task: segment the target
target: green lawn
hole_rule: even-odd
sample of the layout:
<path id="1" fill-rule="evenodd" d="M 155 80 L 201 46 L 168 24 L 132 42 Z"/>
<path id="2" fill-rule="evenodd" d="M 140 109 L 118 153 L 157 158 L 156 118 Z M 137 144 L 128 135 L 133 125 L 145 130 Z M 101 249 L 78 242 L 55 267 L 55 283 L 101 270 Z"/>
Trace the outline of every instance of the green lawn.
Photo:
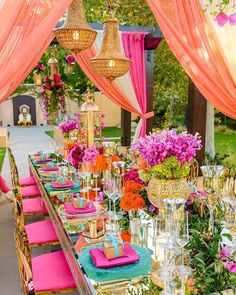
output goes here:
<path id="1" fill-rule="evenodd" d="M 225 160 L 225 164 L 233 165 L 236 166 L 236 134 L 229 135 L 221 134 L 215 134 L 215 141 L 216 153 L 217 151 L 220 155 L 229 154 L 229 157 Z"/>
<path id="2" fill-rule="evenodd" d="M 6 152 L 6 148 L 0 148 L 0 173 L 2 170 L 2 168 L 5 155 Z"/>
<path id="3" fill-rule="evenodd" d="M 54 138 L 54 131 L 45 131 L 45 132 L 49 137 Z"/>

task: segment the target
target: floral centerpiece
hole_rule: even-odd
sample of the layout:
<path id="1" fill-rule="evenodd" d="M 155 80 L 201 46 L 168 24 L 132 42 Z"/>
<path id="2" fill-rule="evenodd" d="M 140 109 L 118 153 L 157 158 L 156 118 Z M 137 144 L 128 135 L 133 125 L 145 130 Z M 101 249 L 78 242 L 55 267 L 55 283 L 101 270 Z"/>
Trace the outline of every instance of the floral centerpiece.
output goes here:
<path id="1" fill-rule="evenodd" d="M 201 140 L 198 134 L 192 135 L 186 132 L 183 132 L 179 134 L 172 130 L 165 130 L 158 134 L 152 134 L 141 138 L 131 146 L 131 151 L 137 154 L 138 152 L 138 164 L 140 169 L 139 172 L 140 178 L 148 183 L 148 198 L 152 204 L 158 207 L 162 207 L 162 199 L 165 197 L 174 197 L 183 196 L 187 197 L 189 193 L 189 189 L 187 184 L 186 179 L 189 174 L 191 161 L 196 155 L 197 150 L 201 150 Z"/>
<path id="2" fill-rule="evenodd" d="M 78 121 L 74 120 L 73 120 L 67 119 L 69 120 L 62 121 L 58 126 L 58 127 L 61 131 L 63 134 L 64 138 L 68 138 L 69 136 L 69 132 L 71 131 L 79 128 L 79 124 Z"/>
<path id="3" fill-rule="evenodd" d="M 44 82 L 40 90 L 41 98 L 41 102 L 45 119 L 48 119 L 50 116 L 52 120 L 56 114 L 56 117 L 60 111 L 61 114 L 65 114 L 66 112 L 65 97 L 65 93 L 66 87 L 62 80 L 60 75 L 56 73 L 55 73 L 52 79 L 47 76 L 44 78 Z"/>

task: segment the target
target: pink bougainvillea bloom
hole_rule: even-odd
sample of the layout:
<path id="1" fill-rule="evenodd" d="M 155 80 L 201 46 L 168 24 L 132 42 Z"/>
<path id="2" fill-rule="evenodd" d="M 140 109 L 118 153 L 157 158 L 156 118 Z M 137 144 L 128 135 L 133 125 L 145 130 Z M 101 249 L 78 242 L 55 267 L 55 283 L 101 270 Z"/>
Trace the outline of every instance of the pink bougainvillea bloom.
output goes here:
<path id="1" fill-rule="evenodd" d="M 225 263 L 225 266 L 228 271 L 234 273 L 236 273 L 236 263 L 232 262 L 229 262 Z"/>
<path id="2" fill-rule="evenodd" d="M 75 63 L 75 59 L 73 55 L 67 55 L 66 58 L 66 62 L 69 64 Z"/>
<path id="3" fill-rule="evenodd" d="M 236 23 L 236 13 L 234 13 L 230 15 L 229 18 L 229 24 L 231 25 L 235 25 Z"/>
<path id="4" fill-rule="evenodd" d="M 219 257 L 223 260 L 225 260 L 230 254 L 230 250 L 226 248 L 222 249 L 222 250 L 219 255 Z"/>
<path id="5" fill-rule="evenodd" d="M 217 14 L 214 20 L 218 23 L 219 26 L 223 26 L 228 22 L 229 18 L 224 12 L 221 12 L 217 13 Z"/>

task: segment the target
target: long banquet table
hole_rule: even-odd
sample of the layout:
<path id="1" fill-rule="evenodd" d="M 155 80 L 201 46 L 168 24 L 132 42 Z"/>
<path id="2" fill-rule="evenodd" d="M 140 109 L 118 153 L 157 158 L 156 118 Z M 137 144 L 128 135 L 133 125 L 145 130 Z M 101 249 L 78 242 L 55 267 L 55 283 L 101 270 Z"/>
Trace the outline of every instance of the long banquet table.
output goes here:
<path id="1" fill-rule="evenodd" d="M 58 214 L 55 206 L 48 194 L 33 163 L 31 157 L 28 157 L 29 165 L 30 169 L 35 179 L 42 196 L 45 205 L 48 211 L 50 217 L 52 221 L 59 240 L 61 246 L 63 250 L 77 287 L 80 294 L 83 295 L 97 294 L 94 288 L 92 283 L 89 279 L 85 274 L 78 261 L 78 256 L 74 248 L 74 244 L 70 237 L 67 233 L 64 228 L 61 220 Z"/>
<path id="2" fill-rule="evenodd" d="M 35 179 L 41 194 L 44 204 L 46 207 L 53 224 L 59 240 L 61 246 L 75 281 L 78 290 L 80 295 L 99 294 L 117 294 L 118 291 L 120 295 L 123 294 L 121 290 L 127 290 L 129 284 L 133 281 L 143 281 L 141 280 L 148 276 L 136 276 L 134 274 L 132 279 L 121 279 L 105 281 L 101 283 L 95 281 L 89 278 L 79 261 L 79 257 L 76 251 L 74 245 L 79 236 L 72 236 L 68 234 L 63 225 L 62 219 L 59 215 L 57 206 L 50 196 L 50 195 L 45 188 L 43 182 L 40 177 L 39 173 L 30 155 L 28 157 L 29 167 Z M 151 225 L 148 229 L 148 237 L 147 241 L 150 252 L 153 252 L 153 228 Z M 108 291 L 113 293 L 107 293 Z M 76 238 L 76 240 L 72 238 Z"/>

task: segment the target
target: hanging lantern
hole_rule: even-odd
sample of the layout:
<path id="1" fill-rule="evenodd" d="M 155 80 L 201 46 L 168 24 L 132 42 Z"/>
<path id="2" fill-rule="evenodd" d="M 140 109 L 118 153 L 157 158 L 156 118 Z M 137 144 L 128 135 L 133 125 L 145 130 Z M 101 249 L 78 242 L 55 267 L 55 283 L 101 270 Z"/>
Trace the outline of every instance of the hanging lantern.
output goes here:
<path id="1" fill-rule="evenodd" d="M 104 26 L 103 39 L 101 48 L 99 53 L 95 57 L 91 59 L 91 64 L 95 72 L 99 75 L 106 78 L 111 81 L 118 77 L 122 76 L 128 71 L 130 66 L 131 60 L 127 59 L 121 49 L 120 41 L 119 36 L 119 22 L 115 19 L 110 19 L 104 22 Z"/>
<path id="2" fill-rule="evenodd" d="M 57 59 L 53 56 L 48 60 L 49 74 L 50 78 L 53 79 L 53 75 L 56 73 L 59 73 L 59 64 Z"/>
<path id="3" fill-rule="evenodd" d="M 37 86 L 41 86 L 42 84 L 42 73 L 34 73 L 33 77 L 34 81 L 34 85 Z"/>
<path id="4" fill-rule="evenodd" d="M 70 6 L 67 11 L 67 15 L 66 20 L 64 26 L 55 30 L 55 34 L 58 41 L 61 46 L 68 50 L 72 51 L 73 53 L 77 53 L 82 50 L 84 50 L 92 46 L 96 38 L 97 32 L 91 28 L 88 24 L 86 20 L 85 13 L 82 0 L 74 0 Z"/>

